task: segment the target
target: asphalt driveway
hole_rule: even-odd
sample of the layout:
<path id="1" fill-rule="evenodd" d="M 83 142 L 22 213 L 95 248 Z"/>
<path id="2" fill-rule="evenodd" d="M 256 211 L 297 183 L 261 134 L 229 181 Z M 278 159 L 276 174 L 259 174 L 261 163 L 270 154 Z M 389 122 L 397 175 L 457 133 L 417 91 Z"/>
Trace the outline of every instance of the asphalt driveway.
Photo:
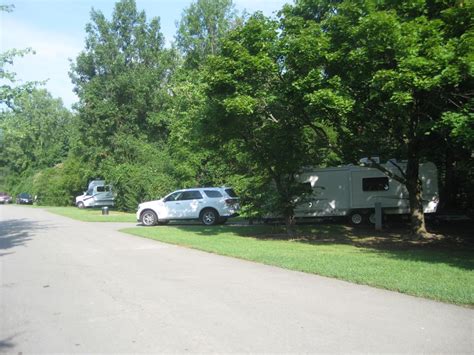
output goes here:
<path id="1" fill-rule="evenodd" d="M 339 353 L 343 352 L 402 353 L 473 353 L 474 310 L 436 302 L 317 276 L 296 272 L 206 253 L 126 235 L 117 231 L 131 224 L 85 223 L 54 215 L 40 209 L 0 205 L 0 352 L 13 353 L 162 353 L 166 352 L 233 353 Z"/>

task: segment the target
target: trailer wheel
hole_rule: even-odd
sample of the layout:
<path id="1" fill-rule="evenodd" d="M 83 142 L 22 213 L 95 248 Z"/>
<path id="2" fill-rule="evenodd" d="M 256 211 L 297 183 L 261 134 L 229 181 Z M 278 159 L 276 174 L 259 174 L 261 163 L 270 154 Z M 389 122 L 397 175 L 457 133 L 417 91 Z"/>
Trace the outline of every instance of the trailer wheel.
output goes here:
<path id="1" fill-rule="evenodd" d="M 369 218 L 368 218 L 370 223 L 373 224 L 377 223 L 376 222 L 375 212 L 373 212 L 369 214 Z"/>
<path id="2" fill-rule="evenodd" d="M 351 224 L 356 225 L 360 225 L 362 224 L 364 219 L 362 214 L 359 212 L 352 212 L 350 215 L 350 220 Z"/>

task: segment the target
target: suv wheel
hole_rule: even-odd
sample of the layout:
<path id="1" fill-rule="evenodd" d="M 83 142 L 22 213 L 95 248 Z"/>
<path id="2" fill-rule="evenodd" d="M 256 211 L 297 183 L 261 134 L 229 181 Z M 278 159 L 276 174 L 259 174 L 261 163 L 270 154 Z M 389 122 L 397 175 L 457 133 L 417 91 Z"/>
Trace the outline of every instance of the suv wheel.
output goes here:
<path id="1" fill-rule="evenodd" d="M 83 202 L 78 202 L 77 205 L 77 207 L 83 209 L 81 208 L 85 208 L 85 206 Z"/>
<path id="2" fill-rule="evenodd" d="M 209 226 L 217 224 L 217 223 L 219 219 L 219 217 L 218 212 L 212 209 L 206 209 L 201 212 L 200 219 L 203 224 Z"/>
<path id="3" fill-rule="evenodd" d="M 145 210 L 141 215 L 141 220 L 143 225 L 148 226 L 152 226 L 156 224 L 157 224 L 158 220 L 156 213 L 151 210 Z"/>

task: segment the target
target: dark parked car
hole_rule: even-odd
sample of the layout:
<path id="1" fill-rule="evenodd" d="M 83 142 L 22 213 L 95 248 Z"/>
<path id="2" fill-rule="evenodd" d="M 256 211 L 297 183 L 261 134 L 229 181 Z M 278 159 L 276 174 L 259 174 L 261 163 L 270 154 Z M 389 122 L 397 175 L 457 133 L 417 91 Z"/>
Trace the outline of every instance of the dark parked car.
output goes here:
<path id="1" fill-rule="evenodd" d="M 12 202 L 12 197 L 8 194 L 5 192 L 0 192 L 0 204 L 7 204 Z"/>
<path id="2" fill-rule="evenodd" d="M 27 193 L 20 193 L 16 198 L 16 203 L 19 204 L 33 204 L 33 199 L 31 195 Z"/>

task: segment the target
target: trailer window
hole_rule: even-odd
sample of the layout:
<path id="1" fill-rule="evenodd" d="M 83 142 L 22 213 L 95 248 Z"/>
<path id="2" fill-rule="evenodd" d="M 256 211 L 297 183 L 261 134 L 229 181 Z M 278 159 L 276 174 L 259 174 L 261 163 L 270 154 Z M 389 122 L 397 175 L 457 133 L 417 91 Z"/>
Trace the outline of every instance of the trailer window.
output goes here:
<path id="1" fill-rule="evenodd" d="M 362 181 L 362 185 L 363 191 L 385 191 L 389 190 L 389 182 L 387 177 L 377 177 L 375 178 L 363 178 Z"/>

